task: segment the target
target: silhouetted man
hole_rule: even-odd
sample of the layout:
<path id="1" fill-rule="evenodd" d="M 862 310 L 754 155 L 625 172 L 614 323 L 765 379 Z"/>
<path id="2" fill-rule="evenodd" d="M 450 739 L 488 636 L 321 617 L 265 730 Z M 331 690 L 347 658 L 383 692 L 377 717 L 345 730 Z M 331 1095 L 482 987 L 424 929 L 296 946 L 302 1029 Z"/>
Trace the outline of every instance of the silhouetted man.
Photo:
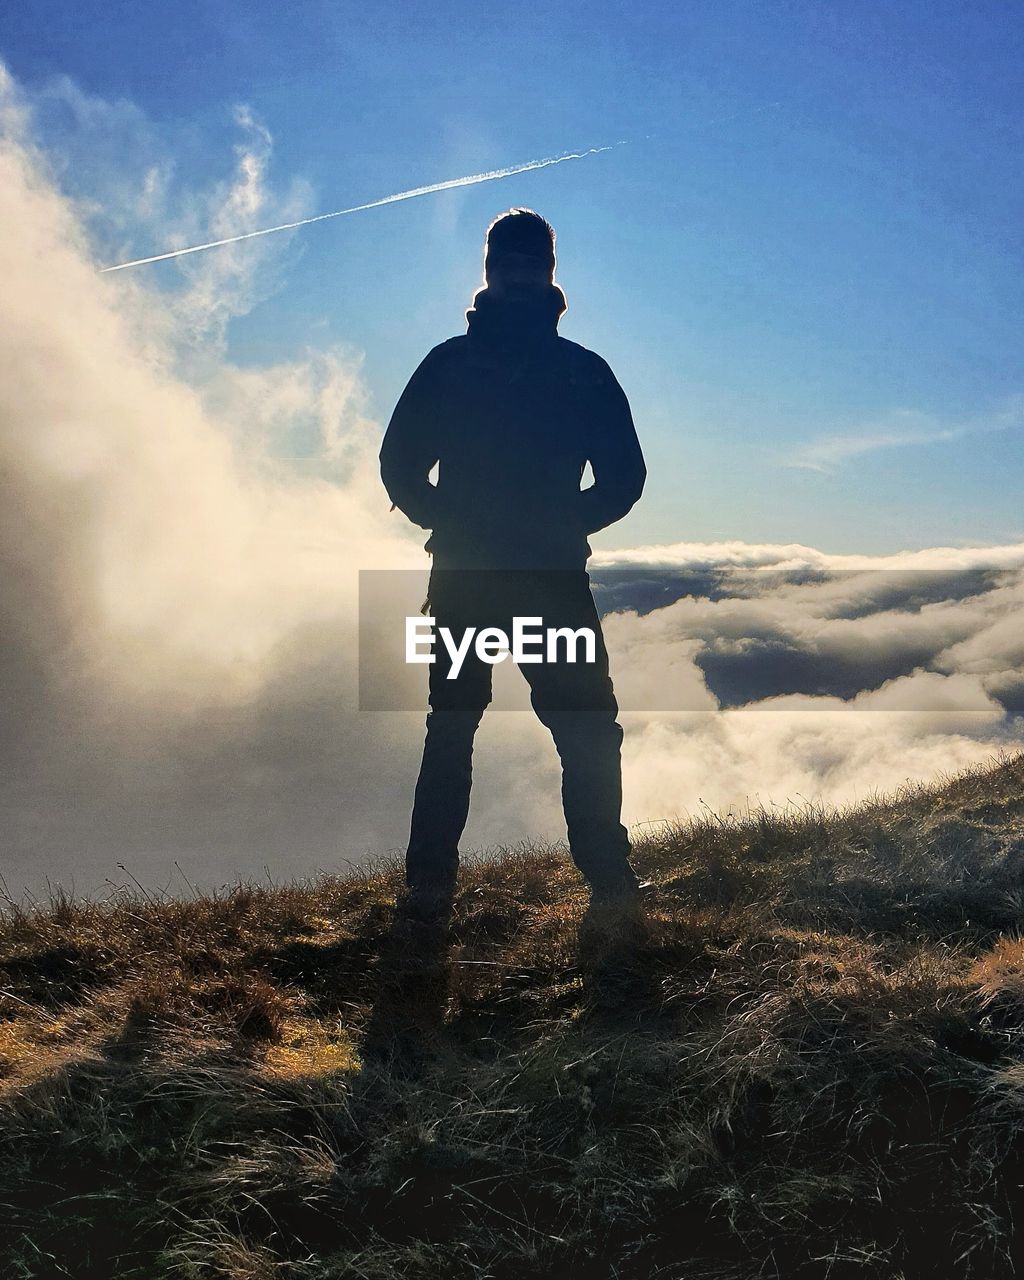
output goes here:
<path id="1" fill-rule="evenodd" d="M 562 797 L 571 856 L 591 887 L 592 902 L 634 902 L 639 892 L 626 830 L 621 823 L 621 729 L 600 625 L 587 576 L 588 535 L 623 517 L 640 497 L 647 474 L 626 395 L 601 356 L 557 334 L 557 325 L 567 302 L 555 279 L 555 236 L 549 223 L 533 211 L 513 208 L 487 228 L 484 265 L 486 282 L 467 312 L 468 332 L 435 346 L 416 369 L 395 407 L 380 452 L 381 478 L 394 504 L 416 523 L 433 532 L 424 546 L 433 556 L 428 599 L 437 626 L 460 638 L 465 627 L 497 626 L 511 636 L 513 617 L 543 619 L 543 627 L 592 628 L 596 639 L 595 662 L 558 660 L 521 662 L 535 712 L 552 733 L 562 766 Z M 407 907 L 431 916 L 450 904 L 459 862 L 458 844 L 468 816 L 474 734 L 491 696 L 491 666 L 470 650 L 455 680 L 446 646 L 438 642 L 429 672 L 429 714 L 406 859 Z M 589 461 L 595 482 L 581 491 L 582 472 Z M 436 486 L 427 477 L 439 463 Z"/>

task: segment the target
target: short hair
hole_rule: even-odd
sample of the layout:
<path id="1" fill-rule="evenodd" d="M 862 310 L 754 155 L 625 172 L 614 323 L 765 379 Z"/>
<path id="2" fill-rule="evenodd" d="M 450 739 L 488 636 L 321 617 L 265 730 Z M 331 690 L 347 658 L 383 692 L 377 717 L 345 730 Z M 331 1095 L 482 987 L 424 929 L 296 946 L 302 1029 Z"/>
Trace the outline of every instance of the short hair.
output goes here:
<path id="1" fill-rule="evenodd" d="M 503 252 L 510 251 L 536 257 L 546 262 L 553 273 L 555 265 L 555 231 L 546 219 L 531 209 L 520 207 L 515 207 L 498 216 L 488 227 L 485 242 L 485 270 L 488 261 L 500 258 Z"/>

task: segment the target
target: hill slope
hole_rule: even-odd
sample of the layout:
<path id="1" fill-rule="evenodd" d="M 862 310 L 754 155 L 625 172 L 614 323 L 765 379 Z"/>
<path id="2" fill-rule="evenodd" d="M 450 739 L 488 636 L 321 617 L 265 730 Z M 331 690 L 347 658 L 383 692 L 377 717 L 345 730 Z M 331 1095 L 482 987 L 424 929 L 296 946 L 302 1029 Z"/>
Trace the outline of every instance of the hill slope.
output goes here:
<path id="1" fill-rule="evenodd" d="M 381 861 L 365 875 L 274 887 L 239 886 L 222 896 L 161 902 L 140 891 L 100 905 L 55 894 L 47 908 L 26 912 L 9 901 L 0 926 L 0 1262 L 10 1278 L 92 1277 L 356 1278 L 703 1277 L 1006 1277 L 1024 1263 L 1017 1227 L 1024 1212 L 1024 752 L 995 764 L 844 810 L 766 810 L 658 828 L 636 844 L 636 866 L 656 884 L 646 934 L 579 940 L 584 890 L 562 847 L 516 848 L 489 865 L 465 866 L 448 941 L 415 945 L 392 921 L 401 864 Z"/>

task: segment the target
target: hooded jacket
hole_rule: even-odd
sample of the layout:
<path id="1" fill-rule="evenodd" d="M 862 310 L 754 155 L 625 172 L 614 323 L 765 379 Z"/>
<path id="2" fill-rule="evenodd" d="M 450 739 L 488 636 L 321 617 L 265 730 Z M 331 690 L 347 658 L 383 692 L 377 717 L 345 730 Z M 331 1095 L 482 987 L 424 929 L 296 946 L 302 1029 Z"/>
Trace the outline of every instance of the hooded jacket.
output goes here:
<path id="1" fill-rule="evenodd" d="M 485 288 L 477 292 L 467 315 L 468 331 L 431 348 L 411 377 L 392 414 L 380 452 L 381 477 L 392 502 L 415 523 L 433 532 L 425 545 L 439 568 L 583 569 L 591 552 L 588 535 L 622 518 L 642 495 L 646 469 L 627 398 L 607 363 L 598 354 L 557 334 L 557 323 L 566 306 L 563 291 L 553 283 L 540 293 L 521 299 L 498 298 Z M 583 491 L 580 487 L 586 462 L 590 463 L 595 482 Z M 439 471 L 436 486 L 427 477 L 436 463 Z"/>

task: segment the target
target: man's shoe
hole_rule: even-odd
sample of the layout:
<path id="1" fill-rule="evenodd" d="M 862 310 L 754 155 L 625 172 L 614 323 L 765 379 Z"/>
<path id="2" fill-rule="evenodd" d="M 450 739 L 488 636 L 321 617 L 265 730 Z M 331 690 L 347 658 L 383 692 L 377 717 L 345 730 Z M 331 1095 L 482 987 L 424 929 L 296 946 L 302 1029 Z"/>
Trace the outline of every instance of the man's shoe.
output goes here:
<path id="1" fill-rule="evenodd" d="M 647 935 L 650 923 L 645 908 L 646 895 L 652 885 L 651 881 L 631 882 L 616 885 L 600 884 L 592 886 L 590 901 L 580 924 L 581 938 L 588 941 L 598 939 L 602 944 L 614 937 L 629 937 L 639 941 Z"/>
<path id="2" fill-rule="evenodd" d="M 433 924 L 442 923 L 450 915 L 455 895 L 455 885 L 444 885 L 418 884 L 408 888 L 397 904 L 398 913 L 406 918 L 419 922 Z"/>
<path id="3" fill-rule="evenodd" d="M 637 881 L 629 879 L 614 882 L 601 881 L 591 882 L 590 904 L 594 907 L 624 908 L 641 906 L 646 898 L 646 893 L 653 885 L 653 881 Z"/>

